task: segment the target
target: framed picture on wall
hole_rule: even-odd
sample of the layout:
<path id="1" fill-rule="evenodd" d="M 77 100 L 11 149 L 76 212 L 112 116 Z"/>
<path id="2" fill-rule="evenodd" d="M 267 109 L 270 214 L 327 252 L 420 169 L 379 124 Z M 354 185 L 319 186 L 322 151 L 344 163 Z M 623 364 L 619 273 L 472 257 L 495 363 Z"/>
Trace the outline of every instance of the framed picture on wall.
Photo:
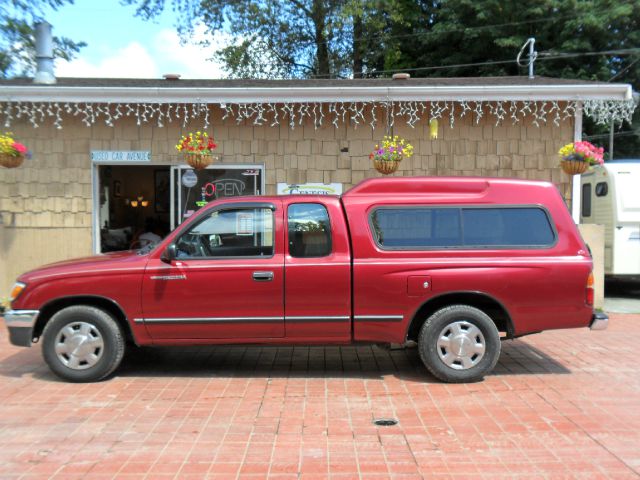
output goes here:
<path id="1" fill-rule="evenodd" d="M 170 173 L 168 169 L 164 170 L 156 170 L 154 173 L 154 205 L 156 213 L 165 213 L 169 212 L 170 204 Z"/>

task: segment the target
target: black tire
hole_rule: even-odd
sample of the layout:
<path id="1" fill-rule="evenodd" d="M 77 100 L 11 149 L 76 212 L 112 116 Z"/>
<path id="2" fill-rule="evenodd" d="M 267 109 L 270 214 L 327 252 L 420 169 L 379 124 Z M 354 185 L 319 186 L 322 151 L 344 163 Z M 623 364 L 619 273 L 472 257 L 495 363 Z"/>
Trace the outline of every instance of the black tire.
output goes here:
<path id="1" fill-rule="evenodd" d="M 80 305 L 65 308 L 56 313 L 47 323 L 43 333 L 42 350 L 45 361 L 53 372 L 62 379 L 72 382 L 94 382 L 99 381 L 110 375 L 119 365 L 124 355 L 125 341 L 121 328 L 110 314 L 100 309 L 90 306 Z"/>
<path id="2" fill-rule="evenodd" d="M 465 383 L 478 381 L 493 370 L 500 356 L 501 345 L 500 336 L 495 324 L 487 314 L 476 308 L 466 305 L 452 305 L 437 311 L 427 319 L 421 328 L 418 340 L 418 347 L 421 359 L 427 368 L 436 378 L 449 383 Z M 483 345 L 484 352 L 478 352 Z M 457 336 L 455 330 L 459 332 Z"/>

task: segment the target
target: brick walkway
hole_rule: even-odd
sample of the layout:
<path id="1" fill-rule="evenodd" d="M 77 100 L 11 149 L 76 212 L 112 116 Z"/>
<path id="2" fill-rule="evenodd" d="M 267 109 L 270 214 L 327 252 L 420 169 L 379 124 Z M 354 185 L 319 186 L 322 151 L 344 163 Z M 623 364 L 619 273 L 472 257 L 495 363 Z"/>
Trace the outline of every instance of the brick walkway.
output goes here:
<path id="1" fill-rule="evenodd" d="M 373 347 L 320 348 L 230 347 L 179 349 L 146 349 L 129 353 L 115 377 L 103 383 L 78 385 L 58 382 L 43 364 L 39 348 L 21 349 L 9 345 L 4 327 L 0 335 L 0 479 L 132 479 L 267 478 L 271 479 L 430 478 L 640 478 L 640 315 L 613 315 L 608 331 L 575 330 L 548 332 L 504 343 L 502 356 L 495 373 L 480 384 L 448 385 L 435 382 L 420 364 L 416 350 L 383 351 Z M 397 426 L 376 427 L 372 419 L 396 418 Z"/>

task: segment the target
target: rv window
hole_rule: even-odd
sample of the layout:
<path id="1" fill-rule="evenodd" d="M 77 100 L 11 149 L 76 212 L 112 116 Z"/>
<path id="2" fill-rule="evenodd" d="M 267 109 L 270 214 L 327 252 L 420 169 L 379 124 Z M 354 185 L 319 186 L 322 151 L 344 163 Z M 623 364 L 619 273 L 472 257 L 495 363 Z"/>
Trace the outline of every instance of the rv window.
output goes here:
<path id="1" fill-rule="evenodd" d="M 595 191 L 596 196 L 600 197 L 605 196 L 607 195 L 608 191 L 608 184 L 605 182 L 600 182 L 596 184 Z"/>
<path id="2" fill-rule="evenodd" d="M 582 208 L 581 213 L 582 217 L 591 217 L 591 183 L 586 183 L 582 185 Z"/>

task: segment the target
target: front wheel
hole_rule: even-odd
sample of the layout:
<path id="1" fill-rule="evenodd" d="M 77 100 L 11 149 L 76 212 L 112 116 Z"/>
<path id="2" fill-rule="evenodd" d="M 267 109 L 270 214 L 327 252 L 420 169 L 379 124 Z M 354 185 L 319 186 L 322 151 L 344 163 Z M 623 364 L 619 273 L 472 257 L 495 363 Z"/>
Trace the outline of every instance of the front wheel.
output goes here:
<path id="1" fill-rule="evenodd" d="M 424 364 L 433 375 L 443 381 L 451 383 L 463 383 L 481 380 L 485 375 L 492 371 L 499 358 L 501 346 L 499 333 L 492 319 L 481 310 L 467 305 L 454 305 L 439 310 L 429 317 L 421 328 L 418 340 L 419 353 Z"/>
<path id="2" fill-rule="evenodd" d="M 120 327 L 110 314 L 100 309 L 89 306 L 72 306 L 63 309 L 54 314 L 44 329 L 42 348 L 44 359 L 52 371 L 61 378 L 73 382 L 92 382 L 101 380 L 111 374 L 119 365 L 124 355 L 125 341 Z"/>

